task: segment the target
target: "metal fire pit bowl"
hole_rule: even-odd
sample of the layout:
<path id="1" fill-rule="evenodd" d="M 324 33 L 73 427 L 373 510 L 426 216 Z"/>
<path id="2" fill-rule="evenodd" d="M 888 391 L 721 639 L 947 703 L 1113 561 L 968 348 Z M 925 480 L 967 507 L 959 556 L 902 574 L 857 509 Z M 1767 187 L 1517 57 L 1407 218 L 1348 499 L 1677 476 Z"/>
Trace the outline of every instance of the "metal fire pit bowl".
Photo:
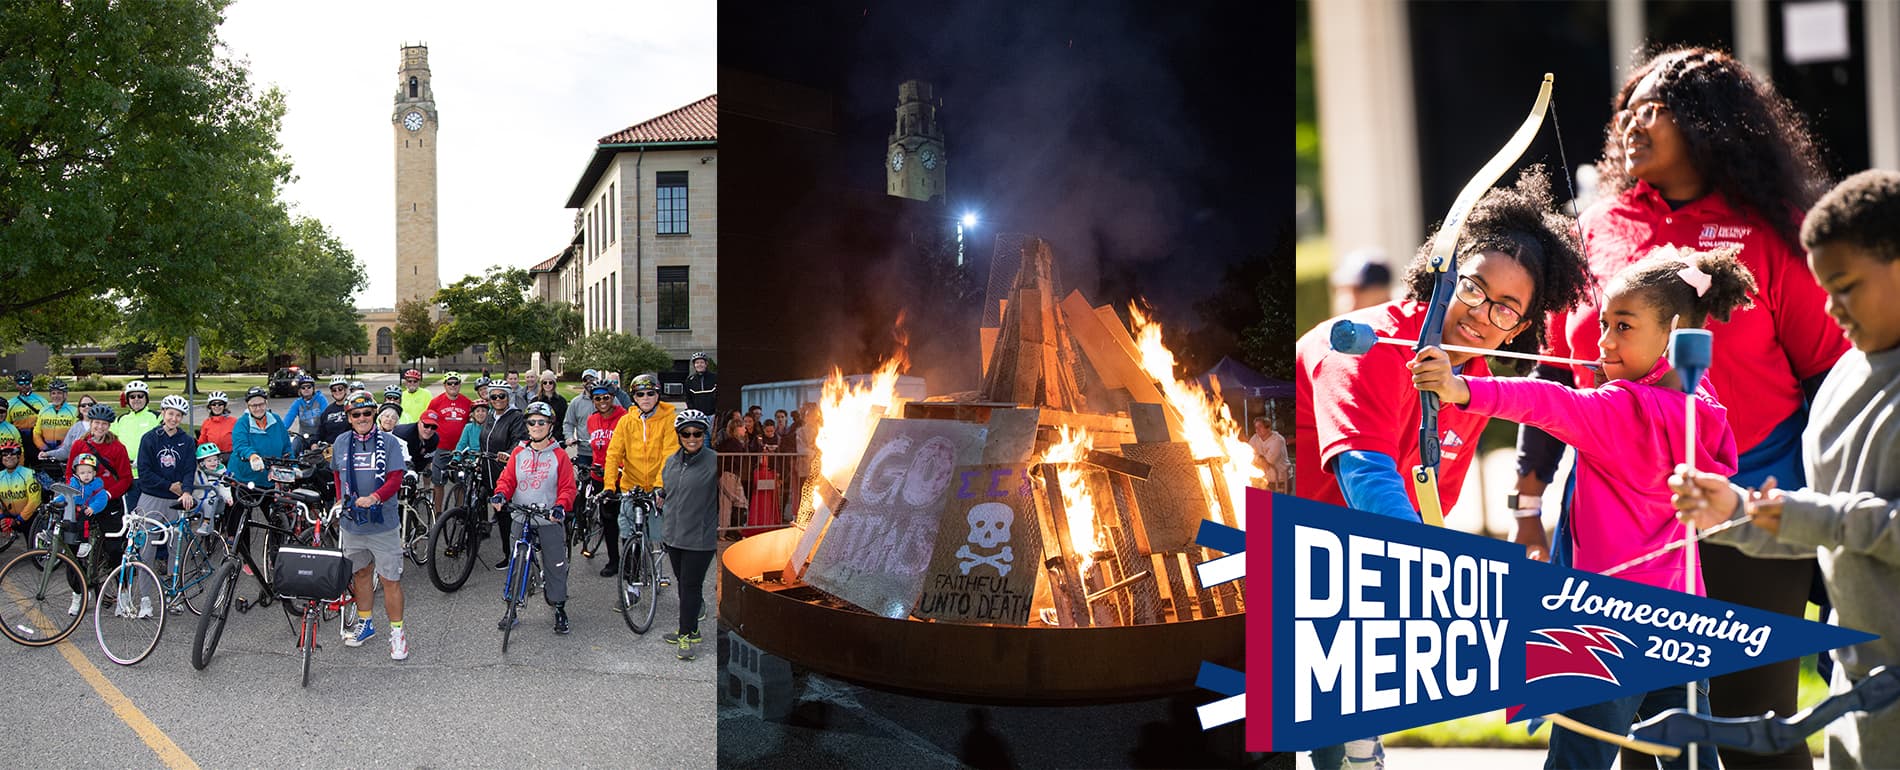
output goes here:
<path id="1" fill-rule="evenodd" d="M 804 600 L 814 589 L 780 589 L 777 583 L 757 583 L 751 579 L 783 568 L 801 533 L 794 527 L 749 537 L 728 547 L 721 558 L 719 612 L 721 621 L 749 642 L 802 667 L 862 683 L 968 701 L 1005 704 L 1080 703 L 1147 698 L 1191 691 L 1203 660 L 1241 669 L 1244 656 L 1244 613 L 1199 620 L 1122 627 L 1072 628 L 989 626 L 893 619 Z"/>

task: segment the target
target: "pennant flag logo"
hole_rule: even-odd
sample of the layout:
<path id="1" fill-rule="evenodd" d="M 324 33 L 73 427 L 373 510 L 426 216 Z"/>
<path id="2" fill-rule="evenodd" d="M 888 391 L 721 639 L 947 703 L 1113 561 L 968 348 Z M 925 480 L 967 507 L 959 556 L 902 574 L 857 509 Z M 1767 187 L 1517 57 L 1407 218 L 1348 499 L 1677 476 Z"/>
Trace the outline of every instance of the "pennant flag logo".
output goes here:
<path id="1" fill-rule="evenodd" d="M 1502 708 L 1512 720 L 1540 716 L 1871 640 L 1873 635 L 1528 559 L 1516 544 L 1281 495 L 1250 497 L 1245 555 L 1255 605 L 1250 608 L 1245 690 L 1259 695 L 1245 703 L 1247 747 L 1259 751 L 1305 750 Z"/>

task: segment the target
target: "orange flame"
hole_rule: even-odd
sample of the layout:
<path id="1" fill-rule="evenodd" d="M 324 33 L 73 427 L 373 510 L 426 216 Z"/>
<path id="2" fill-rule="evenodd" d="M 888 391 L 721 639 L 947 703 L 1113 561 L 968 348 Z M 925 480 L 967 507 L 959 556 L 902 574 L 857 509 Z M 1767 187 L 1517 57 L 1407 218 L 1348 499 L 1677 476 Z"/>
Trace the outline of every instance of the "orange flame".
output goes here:
<path id="1" fill-rule="evenodd" d="M 1089 486 L 1085 483 L 1081 460 L 1092 448 L 1092 436 L 1084 429 L 1076 429 L 1072 434 L 1069 426 L 1059 428 L 1059 439 L 1048 447 L 1040 462 L 1055 464 L 1072 543 L 1081 558 L 1084 568 L 1091 562 L 1094 554 L 1102 548 L 1095 527 L 1096 507 Z"/>
<path id="2" fill-rule="evenodd" d="M 892 358 L 884 361 L 866 382 L 848 383 L 840 370 L 834 367 L 823 386 L 818 408 L 817 428 L 812 444 L 819 451 L 821 472 L 838 490 L 845 490 L 870 439 L 878 417 L 888 412 L 896 402 L 897 377 L 908 369 L 907 340 L 900 313 L 896 335 L 899 344 Z"/>
<path id="3" fill-rule="evenodd" d="M 1254 451 L 1241 437 L 1243 433 L 1225 404 L 1194 383 L 1177 380 L 1174 375 L 1175 358 L 1162 342 L 1161 326 L 1131 303 L 1130 316 L 1136 335 L 1141 368 L 1159 384 L 1167 404 L 1180 419 L 1185 438 L 1195 458 L 1203 460 L 1219 458 L 1217 483 L 1224 484 L 1229 500 L 1233 503 L 1237 522 L 1244 527 L 1244 512 L 1241 505 L 1247 487 L 1256 479 L 1264 478 L 1264 471 L 1254 464 Z M 1204 487 L 1210 481 L 1203 477 Z M 1215 490 L 1209 488 L 1210 498 Z"/>

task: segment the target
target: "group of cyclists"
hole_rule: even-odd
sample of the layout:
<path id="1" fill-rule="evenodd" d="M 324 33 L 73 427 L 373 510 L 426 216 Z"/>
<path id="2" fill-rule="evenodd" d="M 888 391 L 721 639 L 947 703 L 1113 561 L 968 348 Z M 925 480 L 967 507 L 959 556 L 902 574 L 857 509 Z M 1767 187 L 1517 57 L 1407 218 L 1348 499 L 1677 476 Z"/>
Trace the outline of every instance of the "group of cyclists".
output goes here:
<path id="1" fill-rule="evenodd" d="M 14 375 L 19 396 L 2 400 L 7 419 L 0 426 L 0 534 L 27 530 L 55 480 L 77 489 L 76 511 L 89 539 L 78 555 L 94 564 L 118 564 L 126 539 L 104 535 L 120 531 L 127 510 L 170 523 L 189 510 L 208 517 L 228 536 L 248 514 L 231 503 L 228 485 L 272 486 L 265 460 L 300 457 L 306 450 L 327 446 L 341 531 L 340 546 L 352 563 L 358 622 L 345 625 L 345 644 L 359 647 L 374 637 L 372 574 L 380 580 L 392 659 L 408 658 L 401 585 L 404 544 L 397 534 L 399 494 L 406 476 L 428 488 L 439 511 L 451 458 L 458 451 L 477 455 L 491 499 L 469 503 L 492 511 L 497 536 L 519 537 L 523 526 L 535 524 L 542 543 L 563 544 L 567 514 L 587 504 L 581 488 L 599 489 L 608 563 L 599 575 L 614 576 L 619 568 L 618 493 L 643 490 L 662 500 L 660 527 L 681 593 L 679 629 L 662 637 L 684 661 L 696 658 L 703 583 L 715 546 L 717 483 L 701 470 L 717 464 L 704 439 L 713 421 L 706 413 L 661 402 L 658 379 L 649 373 L 635 377 L 626 391 L 594 369 L 582 373 L 585 398 L 555 407 L 552 387 L 522 388 L 503 380 L 475 380 L 476 400 L 462 394 L 462 376 L 446 373 L 437 395 L 421 388 L 422 374 L 411 368 L 378 399 L 361 382 L 335 377 L 323 394 L 308 374 L 298 377 L 297 396 L 281 415 L 270 411 L 268 390 L 253 386 L 243 396 L 243 411 L 233 415 L 225 392 L 207 394 L 204 419 L 194 433 L 185 426 L 193 405 L 184 395 L 166 395 L 152 411 L 148 384 L 135 380 L 122 388 L 123 411 L 97 402 L 82 412 L 66 400 L 68 385 L 55 378 L 44 397 L 34 393 L 31 371 Z M 567 556 L 552 547 L 543 552 L 544 598 L 551 607 L 553 633 L 571 633 L 567 607 Z M 512 504 L 554 511 L 532 522 L 511 517 Z M 154 609 L 147 603 L 114 611 L 150 616 Z M 70 614 L 79 615 L 82 598 L 76 591 Z"/>

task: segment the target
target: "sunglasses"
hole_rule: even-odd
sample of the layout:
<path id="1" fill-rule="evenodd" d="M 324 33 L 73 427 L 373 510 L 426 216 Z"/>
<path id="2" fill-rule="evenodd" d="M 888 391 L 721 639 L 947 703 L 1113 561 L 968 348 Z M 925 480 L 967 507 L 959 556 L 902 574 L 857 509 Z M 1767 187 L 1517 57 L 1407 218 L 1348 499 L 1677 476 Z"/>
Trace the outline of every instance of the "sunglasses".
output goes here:
<path id="1" fill-rule="evenodd" d="M 654 397 L 659 395 L 658 390 L 638 390 L 633 392 L 633 397 Z"/>
<path id="2" fill-rule="evenodd" d="M 602 394 L 591 396 L 591 400 L 596 401 L 609 401 L 613 400 L 613 396 L 609 394 Z"/>
<path id="3" fill-rule="evenodd" d="M 351 419 L 362 417 L 372 417 L 376 414 L 375 410 L 358 410 L 354 411 L 350 411 L 348 415 Z"/>
<path id="4" fill-rule="evenodd" d="M 298 385 L 299 389 L 315 389 L 316 386 L 314 384 L 306 383 L 307 384 Z"/>
<path id="5" fill-rule="evenodd" d="M 149 397 L 145 394 L 141 393 L 133 393 L 126 396 L 127 400 L 134 399 L 145 399 Z"/>
<path id="6" fill-rule="evenodd" d="M 551 421 L 543 419 L 534 419 L 525 421 L 526 425 L 531 427 L 538 426 L 548 426 L 552 424 Z"/>
<path id="7" fill-rule="evenodd" d="M 507 395 L 503 394 L 488 395 L 486 399 L 490 401 L 505 401 L 511 398 Z"/>
<path id="8" fill-rule="evenodd" d="M 679 436 L 683 438 L 701 438 L 706 435 L 704 431 L 693 430 L 691 431 L 679 431 Z"/>

